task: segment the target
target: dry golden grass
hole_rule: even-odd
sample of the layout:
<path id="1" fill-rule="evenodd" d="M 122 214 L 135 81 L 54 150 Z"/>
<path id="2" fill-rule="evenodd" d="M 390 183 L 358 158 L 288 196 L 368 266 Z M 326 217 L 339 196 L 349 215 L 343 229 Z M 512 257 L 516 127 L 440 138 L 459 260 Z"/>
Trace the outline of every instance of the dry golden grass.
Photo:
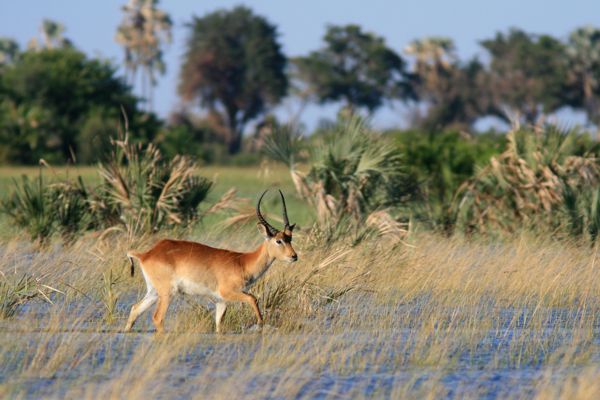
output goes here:
<path id="1" fill-rule="evenodd" d="M 120 333 L 130 306 L 145 292 L 140 274 L 130 279 L 124 253 L 129 247 L 144 248 L 157 238 L 138 239 L 132 244 L 117 233 L 100 240 L 90 235 L 65 248 L 55 245 L 41 251 L 17 241 L 3 243 L 0 270 L 11 280 L 28 273 L 42 278 L 47 285 L 65 293 L 47 293 L 54 305 L 37 300 L 20 307 L 16 316 L 0 322 L 0 395 L 6 397 L 127 398 L 170 397 L 211 398 L 336 398 L 340 397 L 435 398 L 597 398 L 600 393 L 599 338 L 600 285 L 596 248 L 523 236 L 504 242 L 469 241 L 416 233 L 408 239 L 412 246 L 394 245 L 379 237 L 352 247 L 337 242 L 321 247 L 308 246 L 307 232 L 294 240 L 301 261 L 291 265 L 277 263 L 251 291 L 257 296 L 268 325 L 262 332 L 252 332 L 253 313 L 239 304 L 229 309 L 224 321 L 226 335 L 214 335 L 213 314 L 205 309 L 201 299 L 180 297 L 167 313 L 166 334 L 155 336 L 148 315 L 141 318 L 131 334 Z M 212 231 L 192 238 L 218 245 L 249 249 L 258 243 L 258 236 Z"/>

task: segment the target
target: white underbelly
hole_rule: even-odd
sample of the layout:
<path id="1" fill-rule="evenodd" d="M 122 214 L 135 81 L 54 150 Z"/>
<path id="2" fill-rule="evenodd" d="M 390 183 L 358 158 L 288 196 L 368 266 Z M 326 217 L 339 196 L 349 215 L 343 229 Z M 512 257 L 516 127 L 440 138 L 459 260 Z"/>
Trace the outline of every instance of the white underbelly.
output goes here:
<path id="1" fill-rule="evenodd" d="M 196 282 L 188 279 L 182 278 L 176 278 L 173 282 L 172 286 L 174 292 L 181 292 L 190 295 L 196 295 L 207 296 L 212 298 L 216 300 L 222 300 L 221 296 L 216 292 L 212 290 L 204 284 L 200 282 Z"/>

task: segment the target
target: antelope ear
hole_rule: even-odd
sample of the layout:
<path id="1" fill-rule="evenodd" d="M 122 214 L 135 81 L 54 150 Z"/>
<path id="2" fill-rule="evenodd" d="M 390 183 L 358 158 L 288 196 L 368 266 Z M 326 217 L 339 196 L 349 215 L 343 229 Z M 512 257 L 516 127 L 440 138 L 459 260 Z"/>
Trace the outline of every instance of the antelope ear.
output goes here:
<path id="1" fill-rule="evenodd" d="M 269 229 L 266 226 L 259 222 L 257 225 L 259 231 L 263 236 L 266 239 L 268 239 L 272 237 L 273 236 Z"/>
<path id="2" fill-rule="evenodd" d="M 294 232 L 293 231 L 296 225 L 295 223 L 287 227 L 287 231 L 288 229 L 290 232 Z"/>

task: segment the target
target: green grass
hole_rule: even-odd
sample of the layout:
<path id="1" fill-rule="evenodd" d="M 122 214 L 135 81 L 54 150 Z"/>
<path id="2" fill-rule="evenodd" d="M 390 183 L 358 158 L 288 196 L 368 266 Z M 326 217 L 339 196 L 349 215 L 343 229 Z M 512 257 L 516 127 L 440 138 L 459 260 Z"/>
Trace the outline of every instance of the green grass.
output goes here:
<path id="1" fill-rule="evenodd" d="M 230 188 L 235 186 L 239 191 L 240 195 L 257 197 L 264 189 L 270 186 L 279 187 L 286 192 L 293 193 L 293 185 L 287 168 L 277 165 L 268 164 L 261 168 L 253 167 L 209 166 L 199 168 L 198 174 L 216 181 L 211 197 L 215 201 Z M 13 184 L 13 180 L 25 175 L 32 177 L 36 177 L 41 169 L 45 179 L 61 179 L 74 178 L 81 175 L 86 184 L 93 185 L 100 183 L 100 178 L 96 166 L 42 167 L 25 166 L 21 167 L 3 166 L 0 169 L 0 190 L 3 195 L 9 193 Z"/>
<path id="2" fill-rule="evenodd" d="M 290 211 L 290 219 L 301 227 L 306 227 L 314 220 L 314 214 L 296 193 L 288 168 L 278 164 L 266 164 L 261 167 L 220 167 L 210 166 L 200 168 L 199 174 L 216 182 L 208 197 L 207 205 L 216 202 L 226 192 L 231 188 L 236 188 L 239 196 L 251 199 L 250 203 L 254 206 L 260 195 L 263 191 L 270 188 L 282 190 L 286 197 L 287 206 Z M 275 189 L 272 195 L 266 198 L 263 206 L 267 212 L 281 219 L 281 206 Z M 221 220 L 222 216 L 207 218 L 206 224 L 210 226 Z"/>
<path id="3" fill-rule="evenodd" d="M 259 167 L 208 166 L 199 168 L 198 174 L 214 181 L 214 185 L 205 202 L 200 206 L 200 210 L 205 210 L 220 199 L 230 188 L 235 188 L 239 197 L 247 198 L 253 207 L 261 193 L 268 188 L 279 189 L 285 192 L 289 210 L 295 210 L 290 213 L 290 218 L 302 228 L 310 225 L 314 218 L 314 214 L 296 194 L 288 169 L 280 165 L 270 164 L 265 164 Z M 44 179 L 51 181 L 66 179 L 74 179 L 81 174 L 85 184 L 91 186 L 98 185 L 101 181 L 97 168 L 93 166 L 70 166 L 68 167 L 41 167 Z M 36 179 L 40 171 L 40 167 L 0 167 L 0 197 L 9 195 L 13 190 L 15 180 L 19 180 L 23 174 Z M 281 218 L 281 210 L 276 190 L 272 190 L 273 194 L 265 198 L 263 206 L 268 215 L 275 217 L 275 225 Z M 23 234 L 12 226 L 4 214 L 0 214 L 0 238 L 7 239 Z M 194 228 L 196 232 L 202 231 L 223 221 L 227 218 L 227 214 L 208 215 L 208 216 Z"/>

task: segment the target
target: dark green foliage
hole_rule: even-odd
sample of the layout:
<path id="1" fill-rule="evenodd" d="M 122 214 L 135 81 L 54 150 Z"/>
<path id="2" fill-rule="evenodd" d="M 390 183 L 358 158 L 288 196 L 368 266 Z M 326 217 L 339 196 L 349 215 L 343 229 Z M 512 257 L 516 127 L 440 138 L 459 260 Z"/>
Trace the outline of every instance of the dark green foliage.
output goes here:
<path id="1" fill-rule="evenodd" d="M 31 181 L 27 176 L 23 176 L 21 183 L 15 181 L 14 190 L 13 194 L 2 201 L 2 211 L 9 215 L 12 221 L 15 225 L 28 231 L 32 240 L 40 240 L 48 236 L 53 232 L 54 226 L 53 222 L 54 214 L 53 205 L 46 186 L 43 181 L 41 171 L 37 180 Z"/>
<path id="2" fill-rule="evenodd" d="M 302 133 L 297 126 L 285 125 L 278 127 L 266 138 L 262 149 L 263 153 L 273 160 L 280 162 L 292 169 L 299 160 L 297 159 L 301 151 L 306 145 Z"/>
<path id="3" fill-rule="evenodd" d="M 96 160 L 92 146 L 96 145 L 105 146 L 107 132 L 118 127 L 122 107 L 130 119 L 131 125 L 141 137 L 152 137 L 158 124 L 154 117 L 137 112 L 137 100 L 131 95 L 129 87 L 116 75 L 115 68 L 106 62 L 89 58 L 72 47 L 54 49 L 30 50 L 23 53 L 11 64 L 3 68 L 0 73 L 0 161 L 19 163 L 37 163 L 40 158 L 62 163 L 78 155 L 80 146 L 82 161 L 88 162 Z"/>
<path id="4" fill-rule="evenodd" d="M 226 146 L 215 139 L 204 139 L 203 132 L 180 125 L 166 128 L 161 133 L 158 139 L 157 143 L 163 154 L 168 158 L 172 158 L 177 155 L 184 154 L 209 164 L 217 162 L 223 162 L 227 157 L 228 152 Z"/>
<path id="5" fill-rule="evenodd" d="M 10 38 L 4 37 L 0 37 L 0 69 L 5 65 L 11 64 L 13 62 L 18 58 L 20 53 L 19 51 L 19 47 L 18 43 L 14 40 Z"/>
<path id="6" fill-rule="evenodd" d="M 101 154 L 107 154 L 110 150 L 111 145 L 110 140 L 116 129 L 114 114 L 102 108 L 91 110 L 85 120 L 80 123 L 80 130 L 76 139 L 77 147 L 77 161 L 80 163 L 88 164 L 99 160 Z"/>
<path id="7" fill-rule="evenodd" d="M 179 92 L 186 101 L 197 100 L 212 113 L 220 115 L 228 130 L 227 141 L 230 153 L 236 153 L 240 150 L 243 130 L 247 123 L 264 113 L 269 105 L 277 104 L 287 93 L 288 80 L 285 73 L 286 61 L 277 38 L 277 29 L 264 18 L 253 14 L 250 9 L 240 6 L 228 11 L 219 11 L 208 14 L 201 18 L 195 17 L 189 27 L 190 31 L 186 52 L 180 74 Z"/>
<path id="8" fill-rule="evenodd" d="M 27 176 L 23 176 L 21 182 L 15 181 L 14 192 L 9 196 L 3 199 L 0 205 L 2 212 L 7 213 L 15 225 L 28 231 L 32 240 L 42 242 L 54 233 L 60 233 L 67 241 L 75 234 L 91 227 L 92 219 L 88 202 L 88 194 L 80 177 L 75 183 L 68 181 L 50 184 L 44 181 L 41 171 L 38 178 L 32 181 Z"/>
<path id="9" fill-rule="evenodd" d="M 400 152 L 388 143 L 386 138 L 374 132 L 360 118 L 355 117 L 345 120 L 341 120 L 311 146 L 311 168 L 305 179 L 314 192 L 335 199 L 333 213 L 339 215 L 346 213 L 358 220 L 365 218 L 370 212 L 399 203 L 406 194 L 401 189 L 405 186 L 397 184 L 404 181 L 404 165 Z"/>
<path id="10" fill-rule="evenodd" d="M 443 132 L 435 134 L 411 131 L 392 133 L 401 152 L 408 172 L 419 182 L 420 195 L 414 205 L 414 210 L 418 219 L 424 221 L 428 224 L 447 233 L 451 233 L 456 218 L 453 204 L 457 190 L 462 184 L 476 173 L 477 168 L 487 164 L 492 156 L 500 153 L 504 147 L 504 136 L 492 133 L 470 136 L 454 132 Z"/>
<path id="11" fill-rule="evenodd" d="M 167 158 L 172 158 L 178 155 L 186 155 L 194 159 L 208 163 L 219 163 L 226 159 L 228 154 L 226 146 L 223 139 L 213 127 L 210 120 L 196 117 L 185 113 L 176 113 L 171 116 L 170 121 L 161 131 L 156 139 L 156 143 L 162 154 Z"/>
<path id="12" fill-rule="evenodd" d="M 53 211 L 55 223 L 58 231 L 66 240 L 70 240 L 78 233 L 99 225 L 99 221 L 94 221 L 94 216 L 90 212 L 90 207 L 88 201 L 90 195 L 84 185 L 82 178 L 78 177 L 76 181 L 68 181 L 56 183 L 49 186 L 50 203 L 53 205 Z"/>
<path id="13" fill-rule="evenodd" d="M 490 72 L 490 89 L 493 100 L 493 113 L 499 117 L 508 120 L 507 112 L 518 113 L 529 123 L 536 123 L 539 116 L 543 113 L 551 113 L 567 103 L 565 97 L 568 67 L 565 46 L 558 40 L 548 35 L 532 35 L 517 29 L 512 29 L 507 34 L 499 33 L 492 39 L 481 41 L 482 46 L 489 52 L 491 57 Z"/>
<path id="14" fill-rule="evenodd" d="M 320 103 L 342 101 L 349 109 L 364 108 L 373 111 L 380 107 L 386 100 L 409 97 L 410 93 L 409 87 L 405 74 L 405 63 L 401 57 L 386 45 L 384 39 L 372 33 L 363 32 L 358 25 L 348 25 L 344 26 L 329 26 L 324 37 L 325 47 L 317 51 L 311 52 L 308 56 L 295 58 L 294 63 L 296 77 L 309 87 L 309 91 Z"/>
<path id="15" fill-rule="evenodd" d="M 579 188 L 575 188 L 563 181 L 563 200 L 560 206 L 557 221 L 561 222 L 565 233 L 574 237 L 582 237 L 593 242 L 597 240 L 600 233 L 600 188 L 597 184 L 591 187 Z"/>

